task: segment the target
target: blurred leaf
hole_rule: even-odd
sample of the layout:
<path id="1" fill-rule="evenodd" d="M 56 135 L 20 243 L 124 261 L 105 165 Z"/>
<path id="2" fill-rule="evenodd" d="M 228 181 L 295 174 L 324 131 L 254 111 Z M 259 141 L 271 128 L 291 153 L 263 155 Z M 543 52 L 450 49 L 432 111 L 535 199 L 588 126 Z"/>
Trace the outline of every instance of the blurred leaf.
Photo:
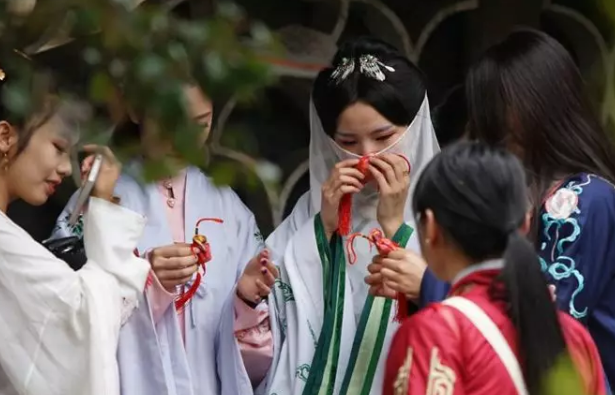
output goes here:
<path id="1" fill-rule="evenodd" d="M 212 179 L 215 185 L 229 185 L 233 184 L 235 180 L 237 175 L 238 169 L 237 165 L 226 162 L 213 165 L 208 170 L 209 175 Z"/>
<path id="2" fill-rule="evenodd" d="M 561 356 L 556 364 L 551 370 L 545 379 L 542 395 L 580 395 L 585 394 L 583 382 L 581 377 L 568 353 Z"/>
<path id="3" fill-rule="evenodd" d="M 22 117 L 29 113 L 31 108 L 30 103 L 30 99 L 26 90 L 22 87 L 14 85 L 7 85 L 3 92 L 3 100 L 6 104 L 7 107 L 10 112 L 16 114 L 20 117 Z"/>
<path id="4" fill-rule="evenodd" d="M 135 10 L 131 10 L 132 0 L 39 0 L 31 13 L 12 14 L 0 6 L 0 28 L 3 38 L 0 48 L 0 67 L 11 72 L 1 98 L 11 111 L 17 114 L 28 114 L 49 88 L 44 80 L 34 80 L 30 67 L 23 67 L 24 57 L 14 56 L 13 49 L 38 48 L 54 37 L 73 37 L 74 54 L 69 57 L 52 48 L 47 50 L 44 56 L 32 55 L 34 68 L 38 71 L 52 69 L 60 82 L 68 82 L 59 95 L 67 95 L 68 86 L 74 87 L 86 101 L 102 108 L 82 131 L 83 138 L 92 141 L 109 141 L 108 113 L 103 110 L 112 101 L 118 107 L 116 91 L 121 87 L 122 96 L 120 104 L 133 110 L 140 119 L 146 118 L 153 121 L 165 141 L 171 142 L 182 159 L 192 164 L 203 165 L 205 161 L 204 149 L 199 142 L 202 127 L 195 126 L 184 108 L 182 86 L 195 80 L 213 100 L 235 96 L 242 101 L 253 99 L 257 91 L 274 80 L 269 68 L 259 57 L 260 52 L 277 51 L 275 39 L 263 23 L 249 22 L 244 11 L 231 1 L 219 1 L 216 15 L 200 20 L 180 19 L 168 11 L 167 6 L 145 2 Z M 144 179 L 151 180 L 170 175 L 178 166 L 177 161 L 164 158 L 158 160 L 146 159 L 144 167 Z M 209 169 L 216 182 L 228 184 L 251 173 L 236 169 L 237 165 L 224 165 Z M 113 145 L 118 157 L 127 160 L 139 154 L 140 144 L 122 142 Z M 246 145 L 251 154 L 255 154 L 254 149 Z"/>
<path id="5" fill-rule="evenodd" d="M 114 89 L 113 84 L 111 80 L 107 74 L 101 72 L 97 72 L 94 76 L 90 82 L 90 98 L 95 102 L 105 102 L 110 96 Z"/>

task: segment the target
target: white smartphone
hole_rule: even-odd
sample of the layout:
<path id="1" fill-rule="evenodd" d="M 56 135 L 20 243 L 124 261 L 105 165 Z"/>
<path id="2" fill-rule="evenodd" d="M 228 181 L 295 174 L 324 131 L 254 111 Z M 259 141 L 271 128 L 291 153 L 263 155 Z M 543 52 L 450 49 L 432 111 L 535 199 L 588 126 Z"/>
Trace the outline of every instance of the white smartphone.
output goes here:
<path id="1" fill-rule="evenodd" d="M 76 225 L 80 215 L 88 201 L 93 188 L 100 171 L 103 159 L 103 155 L 97 154 L 94 159 L 92 166 L 88 174 L 81 187 L 75 207 L 70 216 L 68 222 L 71 227 Z"/>

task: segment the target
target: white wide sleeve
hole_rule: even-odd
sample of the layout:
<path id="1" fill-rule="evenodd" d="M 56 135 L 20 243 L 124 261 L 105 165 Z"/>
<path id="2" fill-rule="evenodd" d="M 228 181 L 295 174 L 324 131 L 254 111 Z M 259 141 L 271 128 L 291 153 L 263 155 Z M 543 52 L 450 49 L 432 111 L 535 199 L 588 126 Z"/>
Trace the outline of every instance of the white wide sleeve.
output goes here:
<path id="1" fill-rule="evenodd" d="M 65 395 L 69 394 L 92 395 L 119 395 L 119 383 L 116 353 L 123 302 L 125 298 L 135 298 L 143 289 L 149 270 L 148 263 L 135 257 L 132 252 L 143 230 L 145 218 L 122 207 L 92 197 L 85 221 L 85 243 L 88 261 L 82 269 L 76 272 L 37 243 L 22 229 L 5 217 L 0 219 L 0 333 L 0 366 L 17 393 L 24 395 Z"/>

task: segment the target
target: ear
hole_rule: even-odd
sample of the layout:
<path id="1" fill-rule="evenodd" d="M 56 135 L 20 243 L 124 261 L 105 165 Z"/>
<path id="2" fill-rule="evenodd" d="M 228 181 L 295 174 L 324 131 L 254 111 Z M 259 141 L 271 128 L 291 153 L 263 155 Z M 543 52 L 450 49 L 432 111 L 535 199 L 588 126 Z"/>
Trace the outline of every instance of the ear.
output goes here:
<path id="1" fill-rule="evenodd" d="M 433 245 L 443 242 L 443 237 L 440 226 L 437 222 L 434 214 L 431 209 L 427 209 L 424 214 L 423 226 L 424 226 L 423 238 L 422 242 Z"/>
<path id="2" fill-rule="evenodd" d="M 17 139 L 17 134 L 15 128 L 11 124 L 4 120 L 0 121 L 0 153 L 8 153 L 13 147 L 17 143 L 18 137 Z"/>
<path id="3" fill-rule="evenodd" d="M 529 233 L 531 227 L 531 223 L 532 213 L 528 211 L 525 216 L 525 218 L 522 224 L 519 229 L 519 231 L 522 235 L 527 236 Z"/>

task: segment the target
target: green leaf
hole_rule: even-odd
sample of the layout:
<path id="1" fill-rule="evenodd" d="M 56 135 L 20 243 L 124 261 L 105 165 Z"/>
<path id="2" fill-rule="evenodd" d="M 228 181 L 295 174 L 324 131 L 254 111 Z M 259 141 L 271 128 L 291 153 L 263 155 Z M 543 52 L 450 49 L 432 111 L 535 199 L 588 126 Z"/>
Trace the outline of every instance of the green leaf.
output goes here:
<path id="1" fill-rule="evenodd" d="M 102 103 L 107 101 L 114 88 L 111 80 L 107 74 L 102 72 L 97 72 L 94 76 L 90 82 L 90 97 L 94 102 Z"/>
<path id="2" fill-rule="evenodd" d="M 129 9 L 134 0 L 39 0 L 35 11 L 25 19 L 0 10 L 0 25 L 3 35 L 0 57 L 9 77 L 2 90 L 2 99 L 13 116 L 28 116 L 50 89 L 46 79 L 30 72 L 31 63 L 13 54 L 13 48 L 22 48 L 44 39 L 43 35 L 64 31 L 85 43 L 65 47 L 78 52 L 66 62 L 58 61 L 51 67 L 67 87 L 61 86 L 60 96 L 69 96 L 68 88 L 79 91 L 79 98 L 94 104 L 107 104 L 120 87 L 122 94 L 120 108 L 129 108 L 141 119 L 152 119 L 163 140 L 172 142 L 183 161 L 203 165 L 205 156 L 200 141 L 201 128 L 192 124 L 183 105 L 182 85 L 195 79 L 215 102 L 232 95 L 244 101 L 255 98 L 258 91 L 274 80 L 269 67 L 258 59 L 258 53 L 273 51 L 276 46 L 276 39 L 263 23 L 250 21 L 242 8 L 232 1 L 219 1 L 216 14 L 199 20 L 178 19 L 163 6 L 147 1 L 135 10 Z M 215 182 L 230 184 L 241 180 L 251 184 L 258 182 L 252 173 L 235 163 L 210 168 Z M 102 111 L 97 113 L 90 125 L 84 125 L 83 138 L 92 141 L 108 141 L 108 113 Z M 179 165 L 176 160 L 162 159 L 146 161 L 146 179 L 151 180 L 166 175 Z M 127 160 L 140 154 L 141 145 L 133 143 L 114 143 L 117 157 Z M 258 157 L 258 143 L 244 136 L 238 138 L 237 148 L 250 155 Z M 249 33 L 249 41 L 245 40 L 245 32 Z M 55 50 L 50 49 L 45 54 L 53 54 Z M 58 50 L 58 58 L 65 59 Z"/>
<path id="3" fill-rule="evenodd" d="M 548 374 L 544 382 L 543 389 L 541 392 L 542 395 L 579 395 L 585 393 L 582 379 L 568 352 L 560 357 L 558 361 Z"/>

